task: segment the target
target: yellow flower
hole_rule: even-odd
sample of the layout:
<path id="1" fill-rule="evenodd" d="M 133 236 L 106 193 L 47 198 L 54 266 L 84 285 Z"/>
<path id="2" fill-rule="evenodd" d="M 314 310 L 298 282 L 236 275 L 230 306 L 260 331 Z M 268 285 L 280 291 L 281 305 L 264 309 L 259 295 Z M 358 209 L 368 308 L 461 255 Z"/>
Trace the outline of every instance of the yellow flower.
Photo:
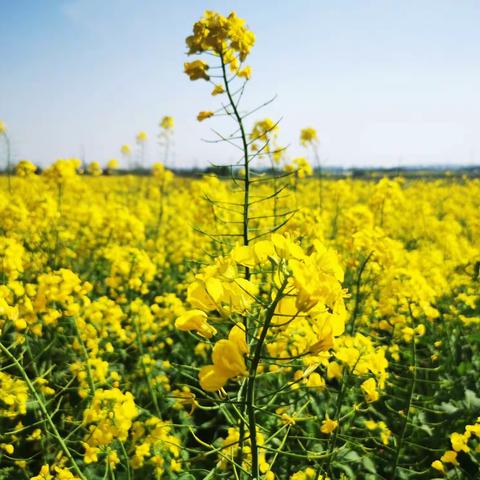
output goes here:
<path id="1" fill-rule="evenodd" d="M 238 376 L 246 374 L 246 367 L 243 355 L 248 353 L 248 346 L 246 342 L 244 327 L 238 324 L 232 328 L 229 335 L 229 339 L 223 339 L 217 342 L 214 347 L 212 353 L 212 357 L 213 365 L 208 365 L 201 368 L 199 374 L 199 379 L 201 387 L 206 391 L 216 391 L 222 388 L 230 378 L 234 378 Z"/>
<path id="2" fill-rule="evenodd" d="M 117 159 L 111 159 L 107 164 L 107 169 L 110 171 L 116 170 L 118 167 L 119 163 Z"/>
<path id="3" fill-rule="evenodd" d="M 169 116 L 164 116 L 160 122 L 160 125 L 163 129 L 168 130 L 172 130 L 174 127 L 174 121 L 173 117 Z"/>
<path id="4" fill-rule="evenodd" d="M 476 424 L 470 425 L 466 425 L 465 429 L 469 434 L 473 433 L 475 436 L 480 437 L 480 423 L 475 423 Z M 477 419 L 477 422 L 480 420 L 478 419 Z"/>
<path id="5" fill-rule="evenodd" d="M 223 290 L 221 282 L 217 279 L 213 278 L 209 278 L 204 281 L 198 280 L 189 285 L 187 295 L 187 300 L 192 306 L 205 311 L 211 311 L 217 309 L 221 298 L 223 294 Z"/>
<path id="6" fill-rule="evenodd" d="M 227 17 L 211 11 L 206 11 L 204 15 L 199 21 L 194 24 L 193 31 L 193 35 L 187 37 L 186 42 L 189 49 L 189 54 L 201 53 L 209 51 L 226 57 L 229 52 L 233 52 L 238 53 L 240 60 L 244 61 L 255 42 L 255 37 L 253 33 L 245 27 L 245 21 L 241 19 L 233 12 Z"/>
<path id="7" fill-rule="evenodd" d="M 308 388 L 310 388 L 318 390 L 323 390 L 326 386 L 325 380 L 318 373 L 314 372 L 308 378 L 305 383 Z"/>
<path id="8" fill-rule="evenodd" d="M 210 111 L 201 111 L 197 116 L 197 120 L 200 122 L 213 116 L 214 116 L 214 113 Z"/>
<path id="9" fill-rule="evenodd" d="M 321 352 L 326 352 L 333 348 L 334 344 L 332 330 L 329 326 L 325 326 L 319 333 L 317 337 L 316 342 L 309 347 L 309 352 L 313 354 L 317 354 Z"/>
<path id="10" fill-rule="evenodd" d="M 6 126 L 4 122 L 0 120 L 0 135 L 1 135 L 5 134 L 7 130 Z"/>
<path id="11" fill-rule="evenodd" d="M 36 166 L 27 160 L 22 160 L 16 165 L 15 169 L 16 175 L 20 176 L 21 177 L 28 177 L 36 172 L 37 168 Z"/>
<path id="12" fill-rule="evenodd" d="M 211 338 L 217 331 L 213 326 L 209 325 L 207 321 L 208 317 L 202 310 L 195 309 L 186 312 L 175 320 L 175 325 L 177 329 L 184 331 L 196 330 L 198 334 L 206 338 Z"/>
<path id="13" fill-rule="evenodd" d="M 222 85 L 218 84 L 216 85 L 215 85 L 213 90 L 212 92 L 212 96 L 217 96 L 215 95 L 223 94 L 225 91 L 224 87 Z"/>
<path id="14" fill-rule="evenodd" d="M 117 387 L 109 390 L 97 389 L 91 401 L 90 406 L 85 409 L 83 415 L 85 425 L 89 425 L 89 430 L 84 439 L 83 446 L 85 450 L 84 459 L 86 463 L 99 461 L 97 455 L 101 448 L 109 445 L 116 440 L 126 441 L 133 419 L 137 416 L 138 411 L 134 401 L 133 396 L 130 392 L 122 393 Z"/>
<path id="15" fill-rule="evenodd" d="M 145 142 L 148 138 L 148 136 L 146 132 L 145 131 L 141 131 L 137 134 L 136 139 L 137 143 L 141 143 Z"/>
<path id="16" fill-rule="evenodd" d="M 365 427 L 369 430 L 375 430 L 378 428 L 378 424 L 374 420 L 368 419 L 370 420 L 365 420 L 365 424 L 364 422 Z"/>
<path id="17" fill-rule="evenodd" d="M 246 373 L 246 365 L 241 351 L 240 351 L 236 342 L 231 340 L 220 340 L 215 345 L 213 349 L 212 356 L 213 363 L 217 372 L 222 376 L 230 378 Z"/>
<path id="18" fill-rule="evenodd" d="M 245 67 L 236 74 L 241 78 L 246 78 L 244 79 L 248 80 L 251 78 L 252 70 L 250 66 Z"/>
<path id="19" fill-rule="evenodd" d="M 456 452 L 449 450 L 450 451 L 446 451 L 440 460 L 444 463 L 450 463 L 454 465 L 458 465 L 457 456 L 457 452 Z"/>
<path id="20" fill-rule="evenodd" d="M 327 415 L 321 426 L 321 432 L 328 435 L 332 433 L 338 426 L 338 421 L 330 419 Z"/>
<path id="21" fill-rule="evenodd" d="M 312 468 L 308 467 L 304 470 L 296 472 L 289 477 L 289 480 L 329 480 L 329 478 L 322 475 L 317 476 L 317 472 Z"/>
<path id="22" fill-rule="evenodd" d="M 455 432 L 451 434 L 450 439 L 452 446 L 453 450 L 457 452 L 462 451 L 467 452 L 471 451 L 467 444 L 468 441 L 470 437 L 470 432 L 467 431 L 467 432 L 463 434 L 457 433 Z"/>
<path id="23" fill-rule="evenodd" d="M 121 463 L 120 462 L 119 456 L 115 450 L 111 450 L 108 454 L 107 457 L 110 468 L 115 469 L 117 464 Z"/>
<path id="24" fill-rule="evenodd" d="M 196 60 L 192 62 L 184 62 L 184 73 L 188 75 L 190 80 L 192 81 L 200 79 L 210 80 L 210 76 L 206 73 L 209 68 L 208 64 L 201 60 Z"/>
<path id="25" fill-rule="evenodd" d="M 445 469 L 443 464 L 440 460 L 436 460 L 432 462 L 431 466 L 436 470 L 443 473 L 445 472 Z"/>
<path id="26" fill-rule="evenodd" d="M 12 455 L 14 452 L 14 446 L 11 444 L 0 443 L 0 448 L 4 450 L 8 455 Z"/>
<path id="27" fill-rule="evenodd" d="M 54 468 L 56 474 L 55 479 L 56 480 L 79 480 L 79 478 L 75 476 L 71 473 L 71 471 L 66 468 L 63 468 L 56 466 Z"/>
<path id="28" fill-rule="evenodd" d="M 82 443 L 82 444 L 85 450 L 84 455 L 84 460 L 86 464 L 94 463 L 98 462 L 98 454 L 100 453 L 100 449 L 97 447 L 93 447 L 88 444 L 89 443 L 83 442 Z"/>
<path id="29" fill-rule="evenodd" d="M 44 464 L 41 468 L 41 469 L 38 475 L 30 478 L 32 479 L 29 480 L 52 480 L 54 479 L 53 475 L 50 474 L 50 468 L 48 464 Z"/>
<path id="30" fill-rule="evenodd" d="M 364 381 L 361 385 L 361 389 L 363 390 L 366 402 L 371 403 L 377 401 L 379 397 L 379 394 L 377 390 L 377 386 L 376 381 L 372 378 L 367 379 L 369 380 Z"/>
<path id="31" fill-rule="evenodd" d="M 317 141 L 318 141 L 317 133 L 315 129 L 310 127 L 309 127 L 302 129 L 300 135 L 300 143 L 304 146 L 311 144 Z"/>
<path id="32" fill-rule="evenodd" d="M 131 154 L 131 147 L 127 144 L 123 144 L 120 150 L 123 155 L 127 156 Z"/>
<path id="33" fill-rule="evenodd" d="M 214 365 L 202 366 L 199 372 L 199 379 L 200 385 L 203 390 L 213 392 L 221 389 L 225 385 L 229 378 L 225 375 L 222 376 L 216 369 Z"/>
<path id="34" fill-rule="evenodd" d="M 28 396 L 28 389 L 27 385 L 23 380 L 17 379 L 7 373 L 0 371 L 0 417 L 2 416 L 12 418 L 26 413 L 26 407 Z"/>
<path id="35" fill-rule="evenodd" d="M 42 435 L 42 430 L 38 428 L 34 430 L 27 438 L 28 441 L 35 441 L 41 439 Z"/>
<path id="36" fill-rule="evenodd" d="M 88 165 L 87 170 L 87 171 L 90 175 L 95 176 L 100 176 L 102 173 L 102 168 L 101 168 L 99 163 L 97 162 L 92 162 Z"/>
<path id="37" fill-rule="evenodd" d="M 265 118 L 256 122 L 255 123 L 249 136 L 254 141 L 259 140 L 263 142 L 268 142 L 270 134 L 276 134 L 278 131 L 278 124 L 269 118 Z"/>
<path id="38" fill-rule="evenodd" d="M 310 176 L 313 174 L 313 170 L 311 166 L 308 162 L 304 157 L 298 157 L 293 160 L 293 163 L 296 169 L 298 177 L 301 178 L 305 178 L 306 176 Z"/>
<path id="39" fill-rule="evenodd" d="M 230 341 L 234 342 L 238 350 L 243 354 L 248 354 L 249 348 L 246 339 L 245 327 L 242 323 L 237 323 L 231 330 L 229 333 L 228 338 Z"/>
<path id="40" fill-rule="evenodd" d="M 275 251 L 273 243 L 271 241 L 263 240 L 265 241 L 260 241 L 248 246 L 239 246 L 234 248 L 231 253 L 231 257 L 235 260 L 235 262 L 243 266 L 252 267 L 263 264 L 268 261 L 268 259 L 275 256 Z"/>

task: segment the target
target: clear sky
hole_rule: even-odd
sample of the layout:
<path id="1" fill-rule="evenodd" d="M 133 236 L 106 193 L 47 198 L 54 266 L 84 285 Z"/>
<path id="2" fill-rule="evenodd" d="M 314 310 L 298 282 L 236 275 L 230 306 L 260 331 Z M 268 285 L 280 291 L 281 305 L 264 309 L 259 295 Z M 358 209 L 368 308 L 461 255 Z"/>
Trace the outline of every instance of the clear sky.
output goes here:
<path id="1" fill-rule="evenodd" d="M 136 132 L 144 129 L 150 136 L 147 152 L 150 163 L 159 156 L 156 140 L 159 119 L 166 114 L 176 119 L 175 144 L 176 164 L 182 166 L 229 162 L 237 158 L 237 152 L 227 145 L 202 143 L 202 138 L 213 138 L 210 127 L 229 132 L 228 118 L 198 123 L 195 118 L 199 110 L 216 110 L 219 98 L 210 96 L 211 86 L 204 81 L 190 82 L 183 72 L 183 62 L 187 60 L 184 40 L 206 8 L 226 14 L 234 9 L 256 34 L 257 41 L 249 60 L 254 72 L 245 96 L 244 107 L 253 107 L 278 93 L 278 99 L 256 117 L 282 118 L 280 141 L 290 145 L 289 154 L 295 156 L 303 153 L 298 141 L 299 129 L 307 125 L 317 128 L 321 142 L 321 157 L 324 164 L 341 166 L 429 164 L 480 164 L 480 1 L 476 0 L 282 0 L 241 0 L 237 1 L 203 0 L 0 0 L 0 118 L 8 125 L 16 159 L 26 158 L 42 166 L 60 157 L 85 155 L 86 160 L 104 162 L 119 155 L 119 147 L 125 143 L 133 144 Z"/>

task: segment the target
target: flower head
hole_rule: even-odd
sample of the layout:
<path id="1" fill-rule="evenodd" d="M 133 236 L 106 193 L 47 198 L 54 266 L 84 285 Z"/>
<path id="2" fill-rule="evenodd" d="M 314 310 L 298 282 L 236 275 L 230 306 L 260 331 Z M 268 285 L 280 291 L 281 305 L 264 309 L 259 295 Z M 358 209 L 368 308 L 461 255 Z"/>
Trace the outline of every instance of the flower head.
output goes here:
<path id="1" fill-rule="evenodd" d="M 144 143 L 148 138 L 148 136 L 146 132 L 145 131 L 141 131 L 137 134 L 136 139 L 137 143 Z"/>
<path id="2" fill-rule="evenodd" d="M 16 165 L 15 170 L 16 174 L 21 177 L 27 177 L 35 173 L 37 169 L 37 167 L 32 163 L 27 160 L 22 160 Z"/>
<path id="3" fill-rule="evenodd" d="M 218 55 L 222 55 L 231 50 L 238 54 L 241 61 L 244 61 L 255 42 L 255 35 L 245 25 L 245 20 L 241 19 L 233 12 L 226 17 L 218 13 L 210 11 L 206 11 L 204 15 L 199 21 L 194 24 L 193 31 L 193 35 L 187 37 L 186 42 L 189 49 L 189 54 L 208 52 L 214 53 Z"/>
<path id="4" fill-rule="evenodd" d="M 196 60 L 192 62 L 184 62 L 184 73 L 186 73 L 192 81 L 200 79 L 209 80 L 210 78 L 207 72 L 209 68 L 208 64 L 201 60 Z"/>
<path id="5" fill-rule="evenodd" d="M 322 433 L 327 434 L 331 434 L 338 426 L 338 421 L 330 419 L 327 415 L 325 420 L 322 422 L 321 429 L 320 429 Z"/>
<path id="6" fill-rule="evenodd" d="M 127 144 L 123 144 L 120 150 L 123 155 L 127 156 L 131 154 L 131 147 Z"/>
<path id="7" fill-rule="evenodd" d="M 223 86 L 219 84 L 216 84 L 212 92 L 212 96 L 214 96 L 222 94 L 226 91 L 225 90 Z"/>
<path id="8" fill-rule="evenodd" d="M 164 116 L 160 122 L 161 129 L 162 128 L 166 130 L 172 130 L 174 127 L 174 121 L 173 117 L 169 116 Z"/>
<path id="9" fill-rule="evenodd" d="M 107 169 L 110 171 L 116 170 L 118 168 L 119 164 L 118 160 L 114 158 L 110 160 L 109 161 L 107 164 Z"/>
<path id="10" fill-rule="evenodd" d="M 379 394 L 377 390 L 377 385 L 375 379 L 371 378 L 368 379 L 361 384 L 361 388 L 364 394 L 367 403 L 371 403 L 377 401 L 379 397 Z"/>
<path id="11" fill-rule="evenodd" d="M 197 120 L 200 122 L 213 116 L 214 116 L 214 113 L 210 111 L 201 111 L 197 116 Z"/>
<path id="12" fill-rule="evenodd" d="M 300 135 L 300 141 L 301 145 L 306 146 L 310 144 L 312 144 L 318 141 L 318 138 L 317 133 L 315 129 L 311 127 L 307 127 L 307 128 L 302 129 Z"/>

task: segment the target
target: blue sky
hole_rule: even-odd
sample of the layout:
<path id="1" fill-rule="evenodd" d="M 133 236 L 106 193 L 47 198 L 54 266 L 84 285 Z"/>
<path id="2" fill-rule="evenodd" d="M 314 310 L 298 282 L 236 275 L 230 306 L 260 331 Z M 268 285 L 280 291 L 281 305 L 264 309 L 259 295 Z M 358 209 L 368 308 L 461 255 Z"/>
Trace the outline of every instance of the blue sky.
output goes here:
<path id="1" fill-rule="evenodd" d="M 125 143 L 133 144 L 136 132 L 144 129 L 151 136 L 146 150 L 149 162 L 157 160 L 159 152 L 156 140 L 159 119 L 164 115 L 176 117 L 175 160 L 179 166 L 234 162 L 239 154 L 229 146 L 202 142 L 201 138 L 213 138 L 210 127 L 229 132 L 228 118 L 198 123 L 195 118 L 199 110 L 214 110 L 219 106 L 218 99 L 210 96 L 210 86 L 204 82 L 190 82 L 183 72 L 183 62 L 187 60 L 184 40 L 206 8 L 226 14 L 233 10 L 246 20 L 258 39 L 249 60 L 254 73 L 245 96 L 244 107 L 254 107 L 277 93 L 278 99 L 255 117 L 282 118 L 280 141 L 289 145 L 289 156 L 303 155 L 298 139 L 299 129 L 311 125 L 319 131 L 322 162 L 338 166 L 480 163 L 480 2 L 476 0 L 375 1 L 371 0 L 210 1 L 110 0 L 0 0 L 0 118 L 8 124 L 16 159 L 25 158 L 44 165 L 60 157 L 85 155 L 86 160 L 104 162 L 119 155 L 119 147 Z"/>

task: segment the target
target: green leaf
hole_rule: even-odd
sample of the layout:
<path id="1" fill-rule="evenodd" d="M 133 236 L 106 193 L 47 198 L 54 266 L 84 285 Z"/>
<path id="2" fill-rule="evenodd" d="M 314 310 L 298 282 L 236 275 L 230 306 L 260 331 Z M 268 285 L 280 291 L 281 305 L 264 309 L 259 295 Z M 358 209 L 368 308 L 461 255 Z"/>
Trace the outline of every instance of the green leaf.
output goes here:
<path id="1" fill-rule="evenodd" d="M 362 464 L 366 471 L 370 473 L 376 473 L 376 469 L 374 464 L 372 460 L 368 457 L 364 457 L 362 460 Z"/>
<path id="2" fill-rule="evenodd" d="M 476 333 L 468 335 L 468 338 L 470 342 L 475 342 L 480 343 L 480 335 L 479 333 Z"/>
<path id="3" fill-rule="evenodd" d="M 454 405 L 455 404 L 442 402 L 440 405 L 440 409 L 451 415 L 454 414 L 459 411 L 459 408 Z"/>
<path id="4" fill-rule="evenodd" d="M 466 388 L 465 393 L 465 402 L 466 406 L 470 409 L 475 408 L 480 408 L 480 400 L 476 395 L 476 393 Z"/>

